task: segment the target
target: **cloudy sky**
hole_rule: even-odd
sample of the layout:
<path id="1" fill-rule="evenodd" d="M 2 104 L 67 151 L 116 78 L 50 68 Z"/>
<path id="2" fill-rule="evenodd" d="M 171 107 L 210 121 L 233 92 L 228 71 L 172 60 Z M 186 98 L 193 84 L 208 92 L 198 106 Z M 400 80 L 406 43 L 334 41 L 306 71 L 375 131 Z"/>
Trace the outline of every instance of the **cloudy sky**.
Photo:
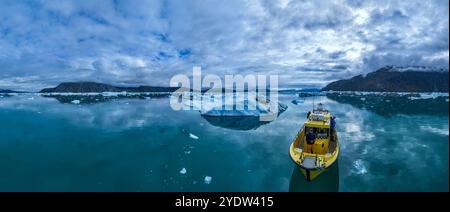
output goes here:
<path id="1" fill-rule="evenodd" d="M 170 78 L 177 73 L 191 74 L 193 65 L 201 66 L 204 74 L 279 74 L 281 87 L 300 86 L 322 86 L 331 81 L 374 70 L 386 65 L 416 65 L 448 67 L 449 57 L 449 5 L 447 0 L 388 1 L 382 0 L 371 1 L 349 0 L 324 1 L 274 0 L 247 1 L 241 0 L 82 0 L 0 0 L 0 89 L 38 90 L 43 87 L 52 86 L 64 81 L 93 81 L 124 85 L 169 85 Z"/>

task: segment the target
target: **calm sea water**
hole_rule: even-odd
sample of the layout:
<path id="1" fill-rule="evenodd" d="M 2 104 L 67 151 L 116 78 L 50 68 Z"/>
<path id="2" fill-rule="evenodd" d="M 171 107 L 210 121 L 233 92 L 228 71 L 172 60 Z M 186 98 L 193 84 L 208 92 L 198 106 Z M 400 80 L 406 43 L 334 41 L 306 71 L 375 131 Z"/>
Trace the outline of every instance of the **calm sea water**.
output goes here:
<path id="1" fill-rule="evenodd" d="M 382 97 L 340 96 L 316 97 L 315 102 L 321 102 L 337 116 L 337 124 L 341 147 L 341 153 L 338 163 L 311 183 L 307 183 L 288 155 L 289 145 L 305 120 L 307 111 L 311 109 L 313 99 L 307 98 L 297 105 L 291 103 L 296 95 L 280 95 L 280 101 L 289 107 L 275 121 L 261 125 L 253 120 L 245 119 L 206 119 L 195 111 L 173 111 L 169 106 L 169 98 L 147 99 L 121 99 L 92 104 L 64 104 L 55 99 L 30 94 L 0 98 L 0 191 L 449 191 L 449 132 L 448 97 L 422 100 L 414 100 L 398 97 Z M 207 176 L 211 177 L 209 184 L 204 181 Z M 197 140 L 190 137 L 190 133 L 197 136 Z"/>

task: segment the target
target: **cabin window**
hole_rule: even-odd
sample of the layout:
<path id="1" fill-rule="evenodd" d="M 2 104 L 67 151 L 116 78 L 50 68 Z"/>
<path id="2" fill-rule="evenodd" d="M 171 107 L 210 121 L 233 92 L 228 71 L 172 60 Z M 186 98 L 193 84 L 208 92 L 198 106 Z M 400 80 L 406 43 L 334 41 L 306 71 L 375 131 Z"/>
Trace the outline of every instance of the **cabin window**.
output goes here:
<path id="1" fill-rule="evenodd" d="M 329 130 L 327 130 L 329 129 L 319 128 L 316 130 L 317 134 L 316 132 L 316 137 L 319 139 L 327 139 L 329 136 Z"/>
<path id="2" fill-rule="evenodd" d="M 328 139 L 330 134 L 329 131 L 329 129 L 323 128 L 319 128 L 305 127 L 305 133 L 308 133 L 310 129 L 312 129 L 316 139 Z"/>

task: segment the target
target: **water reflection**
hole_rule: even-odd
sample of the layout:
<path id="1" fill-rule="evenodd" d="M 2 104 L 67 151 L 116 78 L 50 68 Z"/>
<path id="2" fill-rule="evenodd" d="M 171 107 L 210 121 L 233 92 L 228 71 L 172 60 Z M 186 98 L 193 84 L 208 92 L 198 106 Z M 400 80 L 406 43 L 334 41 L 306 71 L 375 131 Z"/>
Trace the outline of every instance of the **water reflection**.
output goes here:
<path id="1" fill-rule="evenodd" d="M 39 95 L 20 94 L 9 98 L 0 98 L 0 155 L 4 155 L 0 162 L 11 169 L 0 180 L 0 190 L 103 191 L 256 191 L 448 191 L 448 154 L 448 116 L 397 115 L 381 116 L 370 109 L 370 105 L 377 106 L 370 97 L 361 95 L 348 102 L 341 98 L 315 97 L 315 103 L 321 102 L 336 115 L 342 154 L 336 164 L 312 182 L 307 182 L 299 169 L 295 168 L 287 153 L 290 144 L 306 118 L 306 114 L 312 107 L 313 98 L 305 98 L 305 103 L 294 105 L 291 101 L 297 95 L 279 95 L 279 101 L 290 107 L 274 121 L 269 123 L 238 117 L 227 119 L 208 119 L 200 116 L 199 111 L 175 111 L 170 108 L 168 98 L 144 100 L 138 99 L 123 99 L 93 104 L 62 104 L 54 98 L 44 98 Z M 404 99 L 405 103 L 401 103 L 387 112 L 398 111 L 408 107 L 407 103 L 421 100 Z M 211 185 L 203 183 L 205 175 L 213 177 Z M 35 172 L 46 169 L 36 179 L 30 178 Z M 187 174 L 179 174 L 182 168 L 187 170 Z M 356 104 L 368 109 L 360 110 Z M 200 139 L 192 139 L 190 133 Z M 112 172 L 118 177 L 110 178 Z M 364 104 L 356 101 L 369 102 Z"/>
<path id="2" fill-rule="evenodd" d="M 420 99 L 419 97 L 411 96 L 399 96 L 377 95 L 356 95 L 348 94 L 330 93 L 326 96 L 332 100 L 336 101 L 340 103 L 349 104 L 359 109 L 365 109 L 379 115 L 387 117 L 398 114 L 413 115 L 449 115 L 449 110 L 448 97 L 442 96 L 434 98 L 424 99 Z"/>
<path id="3" fill-rule="evenodd" d="M 250 130 L 254 130 L 258 128 L 263 125 L 270 123 L 271 122 L 265 121 L 260 121 L 260 117 L 258 116 L 212 116 L 202 115 L 203 118 L 211 125 L 223 128 L 235 130 L 244 130 L 242 131 Z M 285 104 L 282 109 L 281 106 L 279 111 L 280 112 L 276 115 L 279 116 L 284 112 L 286 111 L 288 107 Z"/>
<path id="4" fill-rule="evenodd" d="M 221 117 L 205 116 L 201 116 L 210 124 L 218 127 L 236 130 L 252 130 L 256 129 L 265 124 L 270 123 L 268 122 L 261 122 L 258 117 Z"/>
<path id="5" fill-rule="evenodd" d="M 90 104 L 99 103 L 117 100 L 124 99 L 145 99 L 164 98 L 169 96 L 171 94 L 165 93 L 145 93 L 127 94 L 123 94 L 117 93 L 119 94 L 109 95 L 104 95 L 100 94 L 92 95 L 43 95 L 43 97 L 53 98 L 57 100 L 58 102 L 63 103 L 73 103 L 73 101 L 79 101 L 79 104 Z"/>
<path id="6" fill-rule="evenodd" d="M 289 185 L 289 191 L 292 192 L 339 192 L 339 167 L 338 160 L 333 166 L 320 175 L 314 180 L 310 182 L 308 182 L 303 174 L 302 174 L 300 169 L 296 165 L 292 173 L 291 178 Z"/>

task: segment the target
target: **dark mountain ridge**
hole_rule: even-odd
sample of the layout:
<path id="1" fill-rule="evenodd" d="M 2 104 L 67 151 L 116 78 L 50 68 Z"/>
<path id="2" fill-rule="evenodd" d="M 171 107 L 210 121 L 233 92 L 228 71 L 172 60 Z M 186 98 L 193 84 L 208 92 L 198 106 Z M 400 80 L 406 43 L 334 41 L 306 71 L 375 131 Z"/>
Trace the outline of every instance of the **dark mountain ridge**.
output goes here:
<path id="1" fill-rule="evenodd" d="M 360 91 L 383 92 L 449 92 L 449 74 L 448 69 L 437 68 L 411 67 L 404 67 L 386 66 L 374 72 L 368 73 L 367 76 L 360 75 L 347 79 L 335 81 L 329 84 L 322 89 L 324 91 Z"/>
<path id="2" fill-rule="evenodd" d="M 108 84 L 93 82 L 64 82 L 53 88 L 46 88 L 41 90 L 40 93 L 89 93 L 112 92 L 173 92 L 179 88 L 175 87 L 171 87 L 149 86 L 127 87 L 112 86 Z"/>

